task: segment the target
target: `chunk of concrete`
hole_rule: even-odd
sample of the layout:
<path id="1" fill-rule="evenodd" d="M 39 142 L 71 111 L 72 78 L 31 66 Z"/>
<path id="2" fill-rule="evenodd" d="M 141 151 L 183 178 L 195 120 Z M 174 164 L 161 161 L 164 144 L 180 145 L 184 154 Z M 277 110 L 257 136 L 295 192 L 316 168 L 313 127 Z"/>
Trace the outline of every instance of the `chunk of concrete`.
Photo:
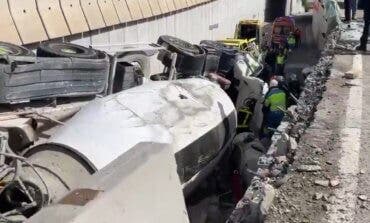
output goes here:
<path id="1" fill-rule="evenodd" d="M 317 172 L 322 170 L 321 166 L 315 165 L 300 165 L 297 169 L 298 172 Z"/>

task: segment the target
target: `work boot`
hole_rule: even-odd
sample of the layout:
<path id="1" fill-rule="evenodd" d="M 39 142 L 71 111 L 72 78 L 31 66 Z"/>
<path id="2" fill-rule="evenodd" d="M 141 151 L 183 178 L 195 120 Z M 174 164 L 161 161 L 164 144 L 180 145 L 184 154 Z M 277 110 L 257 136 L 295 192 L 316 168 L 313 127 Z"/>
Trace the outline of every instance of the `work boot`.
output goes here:
<path id="1" fill-rule="evenodd" d="M 367 50 L 366 44 L 364 47 L 364 45 L 360 45 L 355 48 L 355 49 L 359 51 L 363 51 L 366 52 Z"/>

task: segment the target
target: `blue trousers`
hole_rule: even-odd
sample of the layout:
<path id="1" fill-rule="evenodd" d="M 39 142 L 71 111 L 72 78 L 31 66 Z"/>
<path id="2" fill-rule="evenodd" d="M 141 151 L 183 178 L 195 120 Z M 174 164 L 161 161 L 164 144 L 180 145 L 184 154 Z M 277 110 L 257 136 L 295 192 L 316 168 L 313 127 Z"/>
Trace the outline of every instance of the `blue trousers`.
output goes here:
<path id="1" fill-rule="evenodd" d="M 263 134 L 264 137 L 273 137 L 271 136 L 275 133 L 267 128 L 270 128 L 277 129 L 281 123 L 283 119 L 285 114 L 281 111 L 270 111 L 266 114 L 265 121 L 265 122 Z"/>
<path id="2" fill-rule="evenodd" d="M 352 17 L 355 17 L 357 10 L 357 0 L 351 0 L 351 5 L 352 13 Z"/>

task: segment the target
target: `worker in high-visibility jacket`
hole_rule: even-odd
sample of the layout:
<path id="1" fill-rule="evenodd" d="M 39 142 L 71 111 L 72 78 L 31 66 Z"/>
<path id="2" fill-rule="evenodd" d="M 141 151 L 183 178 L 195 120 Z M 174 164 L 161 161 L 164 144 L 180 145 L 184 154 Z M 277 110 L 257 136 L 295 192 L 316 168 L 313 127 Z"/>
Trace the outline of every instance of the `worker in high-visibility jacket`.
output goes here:
<path id="1" fill-rule="evenodd" d="M 284 49 L 279 49 L 279 51 L 277 55 L 276 56 L 276 68 L 275 70 L 277 75 L 283 76 L 284 74 L 286 59 L 286 54 Z"/>
<path id="2" fill-rule="evenodd" d="M 285 91 L 279 88 L 279 84 L 277 80 L 273 79 L 270 82 L 270 88 L 268 92 L 265 97 L 263 113 L 264 113 L 264 118 L 263 137 L 272 137 L 273 133 L 274 133 L 273 129 L 277 129 L 284 117 L 286 109 L 287 104 L 286 106 L 287 99 Z"/>
<path id="3" fill-rule="evenodd" d="M 296 47 L 296 38 L 293 32 L 291 32 L 287 39 L 289 53 L 290 52 Z"/>

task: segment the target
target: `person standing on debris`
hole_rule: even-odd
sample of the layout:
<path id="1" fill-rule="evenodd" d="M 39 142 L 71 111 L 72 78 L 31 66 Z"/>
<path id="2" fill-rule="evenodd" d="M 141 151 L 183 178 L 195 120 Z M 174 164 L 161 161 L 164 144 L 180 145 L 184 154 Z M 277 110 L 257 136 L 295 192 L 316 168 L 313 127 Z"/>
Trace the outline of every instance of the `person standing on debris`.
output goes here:
<path id="1" fill-rule="evenodd" d="M 284 49 L 279 49 L 279 51 L 277 55 L 276 56 L 276 68 L 275 70 L 277 75 L 283 76 L 284 74 L 285 65 L 286 61 L 286 54 Z"/>
<path id="2" fill-rule="evenodd" d="M 284 116 L 286 109 L 286 95 L 285 91 L 279 88 L 279 84 L 277 80 L 273 79 L 272 79 L 269 84 L 270 88 L 268 93 L 267 93 L 265 98 L 263 111 L 264 115 L 263 137 L 272 137 L 273 133 L 272 129 L 277 129 L 284 117 Z"/>
<path id="3" fill-rule="evenodd" d="M 345 22 L 350 22 L 351 20 L 351 5 L 352 0 L 344 0 L 345 17 Z"/>
<path id="4" fill-rule="evenodd" d="M 356 20 L 357 5 L 357 0 L 351 0 L 351 4 L 352 16 L 352 20 Z"/>
<path id="5" fill-rule="evenodd" d="M 296 38 L 294 34 L 292 33 L 294 32 L 291 32 L 288 37 L 287 39 L 288 47 L 289 52 L 290 52 L 295 48 L 296 44 Z"/>
<path id="6" fill-rule="evenodd" d="M 364 10 L 364 28 L 362 36 L 360 40 L 360 46 L 356 47 L 356 50 L 365 51 L 367 51 L 367 46 L 369 33 L 370 23 L 370 0 L 359 0 L 358 8 Z"/>
<path id="7" fill-rule="evenodd" d="M 301 44 L 301 30 L 298 28 L 296 28 L 294 32 L 294 35 L 296 39 L 296 48 L 300 46 L 299 45 Z"/>
<path id="8" fill-rule="evenodd" d="M 265 61 L 266 64 L 271 67 L 271 72 L 274 73 L 275 71 L 275 62 L 276 54 L 276 50 L 271 47 L 269 47 L 266 54 Z"/>

